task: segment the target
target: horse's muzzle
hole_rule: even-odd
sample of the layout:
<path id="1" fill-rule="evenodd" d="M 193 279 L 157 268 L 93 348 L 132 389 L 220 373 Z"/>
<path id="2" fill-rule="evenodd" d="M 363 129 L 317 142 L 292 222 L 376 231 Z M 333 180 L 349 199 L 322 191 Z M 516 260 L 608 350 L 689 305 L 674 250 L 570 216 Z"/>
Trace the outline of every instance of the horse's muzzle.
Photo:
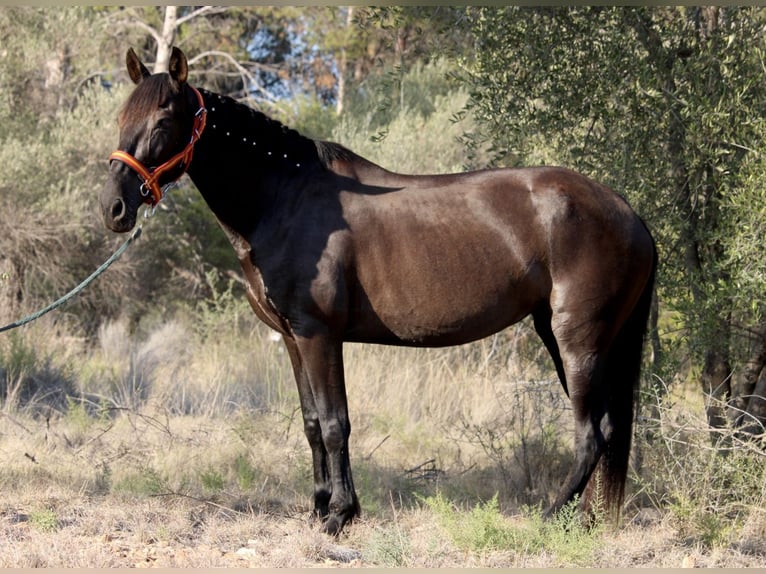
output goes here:
<path id="1" fill-rule="evenodd" d="M 121 197 L 117 196 L 110 200 L 108 199 L 102 203 L 103 216 L 106 227 L 113 231 L 121 233 L 131 231 L 135 225 L 136 217 L 135 209 L 131 209 L 127 202 Z"/>

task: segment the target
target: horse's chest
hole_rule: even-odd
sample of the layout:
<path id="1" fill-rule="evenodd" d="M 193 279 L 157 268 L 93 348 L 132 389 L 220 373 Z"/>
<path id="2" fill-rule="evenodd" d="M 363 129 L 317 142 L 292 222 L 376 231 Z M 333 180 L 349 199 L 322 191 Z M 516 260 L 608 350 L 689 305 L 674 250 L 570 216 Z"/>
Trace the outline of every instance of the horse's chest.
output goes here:
<path id="1" fill-rule="evenodd" d="M 221 226 L 229 239 L 236 253 L 242 268 L 246 285 L 246 295 L 257 317 L 271 328 L 283 334 L 287 332 L 287 326 L 283 317 L 268 298 L 268 291 L 260 271 L 253 263 L 251 257 L 251 247 L 244 237 L 225 224 L 221 222 Z"/>
<path id="2" fill-rule="evenodd" d="M 283 318 L 268 298 L 267 289 L 264 283 L 263 278 L 259 270 L 253 265 L 249 258 L 241 260 L 241 264 L 247 285 L 246 293 L 249 301 L 256 315 L 265 323 L 270 327 L 284 334 L 286 331 L 286 326 Z"/>

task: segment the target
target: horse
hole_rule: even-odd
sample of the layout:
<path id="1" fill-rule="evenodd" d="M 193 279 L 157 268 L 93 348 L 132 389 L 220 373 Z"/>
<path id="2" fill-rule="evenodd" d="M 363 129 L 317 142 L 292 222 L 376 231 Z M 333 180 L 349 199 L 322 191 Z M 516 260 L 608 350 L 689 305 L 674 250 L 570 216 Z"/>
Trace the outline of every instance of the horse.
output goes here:
<path id="1" fill-rule="evenodd" d="M 535 329 L 551 357 L 574 414 L 574 461 L 547 513 L 552 514 L 579 497 L 582 504 L 598 477 L 603 504 L 619 516 L 624 494 L 638 394 L 642 356 L 657 263 L 656 246 L 648 228 L 624 198 L 606 186 L 563 167 L 497 168 L 442 175 L 404 175 L 382 168 L 339 144 L 311 139 L 245 104 L 189 84 L 187 56 L 174 47 L 167 72 L 151 74 L 131 48 L 126 57 L 128 75 L 136 85 L 119 114 L 119 147 L 109 158 L 108 176 L 99 198 L 106 226 L 117 233 L 133 229 L 140 206 L 160 202 L 165 187 L 187 172 L 216 218 L 239 258 L 250 305 L 259 319 L 282 336 L 298 388 L 304 429 L 313 460 L 313 511 L 323 531 L 335 536 L 361 512 L 352 477 L 349 452 L 350 425 L 343 365 L 343 342 L 425 347 L 460 345 L 491 335 L 531 315 Z"/>

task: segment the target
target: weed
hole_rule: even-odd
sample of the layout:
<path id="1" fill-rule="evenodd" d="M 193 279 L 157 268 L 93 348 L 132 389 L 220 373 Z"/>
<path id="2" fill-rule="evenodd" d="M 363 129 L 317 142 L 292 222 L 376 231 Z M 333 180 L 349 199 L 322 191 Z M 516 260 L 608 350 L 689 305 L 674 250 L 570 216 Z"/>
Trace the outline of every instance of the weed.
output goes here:
<path id="1" fill-rule="evenodd" d="M 536 536 L 536 543 L 545 550 L 555 555 L 562 565 L 584 565 L 589 564 L 595 551 L 599 548 L 602 543 L 604 531 L 604 521 L 603 508 L 591 508 L 591 512 L 586 521 L 578 507 L 579 501 L 577 498 L 563 507 L 551 520 L 545 520 L 539 509 L 527 514 Z"/>
<path id="2" fill-rule="evenodd" d="M 247 455 L 241 453 L 236 456 L 234 464 L 238 487 L 243 491 L 247 491 L 251 489 L 255 481 L 257 474 Z"/>
<path id="3" fill-rule="evenodd" d="M 5 408 L 8 411 L 13 411 L 18 407 L 29 381 L 29 375 L 34 372 L 38 364 L 39 359 L 33 346 L 27 343 L 25 339 L 17 333 L 10 333 L 6 350 L 0 349 L 0 365 L 5 365 L 0 370 L 0 385 Z"/>
<path id="4" fill-rule="evenodd" d="M 224 490 L 225 484 L 225 480 L 223 474 L 210 466 L 206 469 L 201 471 L 199 474 L 200 481 L 205 491 L 210 494 L 217 494 Z"/>
<path id="5" fill-rule="evenodd" d="M 111 491 L 112 487 L 112 471 L 109 465 L 106 461 L 103 460 L 94 478 L 93 489 L 94 493 L 99 494 L 105 494 Z"/>
<path id="6" fill-rule="evenodd" d="M 461 550 L 475 552 L 513 548 L 518 548 L 523 539 L 519 530 L 509 524 L 499 511 L 497 496 L 486 502 L 478 504 L 469 512 L 461 512 L 439 492 L 434 496 L 423 499 L 425 503 L 435 514 L 438 522 L 446 531 L 456 546 Z"/>
<path id="7" fill-rule="evenodd" d="M 411 542 L 407 534 L 402 531 L 396 523 L 393 526 L 376 530 L 368 539 L 363 554 L 366 560 L 378 565 L 386 567 L 406 567 L 411 553 Z"/>
<path id="8" fill-rule="evenodd" d="M 54 510 L 50 509 L 38 509 L 30 512 L 29 515 L 29 523 L 34 527 L 44 533 L 48 533 L 56 531 L 59 527 L 59 522 Z"/>
<path id="9" fill-rule="evenodd" d="M 661 401 L 656 401 L 652 408 L 651 433 L 639 434 L 641 458 L 639 473 L 634 479 L 639 488 L 640 497 L 656 507 L 666 509 L 680 536 L 689 542 L 698 544 L 707 549 L 721 548 L 740 537 L 746 524 L 760 523 L 757 513 L 764 503 L 763 485 L 766 477 L 763 452 L 749 441 L 738 441 L 736 429 L 718 429 L 714 431 L 722 438 L 716 447 L 710 439 L 711 432 L 706 420 L 681 403 L 682 397 L 673 396 L 681 391 L 671 389 Z M 724 448 L 719 445 L 731 445 Z"/>
<path id="10" fill-rule="evenodd" d="M 132 495 L 147 496 L 157 495 L 168 491 L 167 482 L 156 470 L 150 467 L 147 467 L 137 472 L 130 473 L 115 483 L 113 489 L 116 492 L 120 492 Z"/>
<path id="11" fill-rule="evenodd" d="M 551 520 L 545 520 L 539 510 L 526 509 L 524 519 L 516 525 L 500 513 L 497 495 L 487 502 L 478 504 L 468 512 L 461 512 L 439 493 L 434 497 L 425 498 L 424 502 L 435 514 L 438 522 L 451 538 L 456 547 L 464 551 L 479 553 L 498 550 L 510 550 L 521 555 L 526 555 L 547 552 L 555 556 L 559 564 L 567 566 L 588 564 L 595 550 L 600 546 L 603 532 L 601 519 L 596 516 L 589 527 L 584 524 L 576 500 L 565 506 Z"/>
<path id="12" fill-rule="evenodd" d="M 89 415 L 84 401 L 75 398 L 71 396 L 66 396 L 66 404 L 65 421 L 75 430 L 82 432 L 86 431 L 91 425 L 93 420 Z"/>

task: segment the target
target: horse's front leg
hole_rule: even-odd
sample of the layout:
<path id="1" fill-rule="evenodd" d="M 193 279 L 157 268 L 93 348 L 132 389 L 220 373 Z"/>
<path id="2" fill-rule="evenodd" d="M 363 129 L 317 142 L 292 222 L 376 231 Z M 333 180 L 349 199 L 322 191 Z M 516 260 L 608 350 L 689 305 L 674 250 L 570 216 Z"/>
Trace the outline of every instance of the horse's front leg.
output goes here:
<path id="1" fill-rule="evenodd" d="M 323 531 L 334 535 L 339 533 L 344 525 L 360 513 L 358 499 L 354 489 L 350 464 L 348 444 L 350 428 L 345 387 L 341 341 L 325 334 L 317 334 L 310 337 L 295 337 L 295 346 L 303 374 L 301 403 L 304 407 L 313 400 L 308 421 L 304 410 L 308 438 L 314 454 L 315 485 L 329 478 L 329 504 L 322 506 L 323 500 L 317 493 L 327 494 L 327 488 L 315 490 L 315 500 L 321 516 L 325 513 Z M 318 443 L 316 421 L 318 421 L 322 448 Z M 303 394 L 308 394 L 310 398 L 303 399 Z"/>
<path id="2" fill-rule="evenodd" d="M 328 465 L 327 454 L 322 437 L 320 421 L 313 393 L 310 386 L 307 372 L 304 367 L 296 342 L 292 337 L 285 335 L 283 339 L 290 358 L 298 391 L 304 426 L 304 432 L 311 448 L 313 465 L 314 491 L 314 515 L 324 519 L 329 514 L 329 505 L 332 492 L 332 485 Z"/>

